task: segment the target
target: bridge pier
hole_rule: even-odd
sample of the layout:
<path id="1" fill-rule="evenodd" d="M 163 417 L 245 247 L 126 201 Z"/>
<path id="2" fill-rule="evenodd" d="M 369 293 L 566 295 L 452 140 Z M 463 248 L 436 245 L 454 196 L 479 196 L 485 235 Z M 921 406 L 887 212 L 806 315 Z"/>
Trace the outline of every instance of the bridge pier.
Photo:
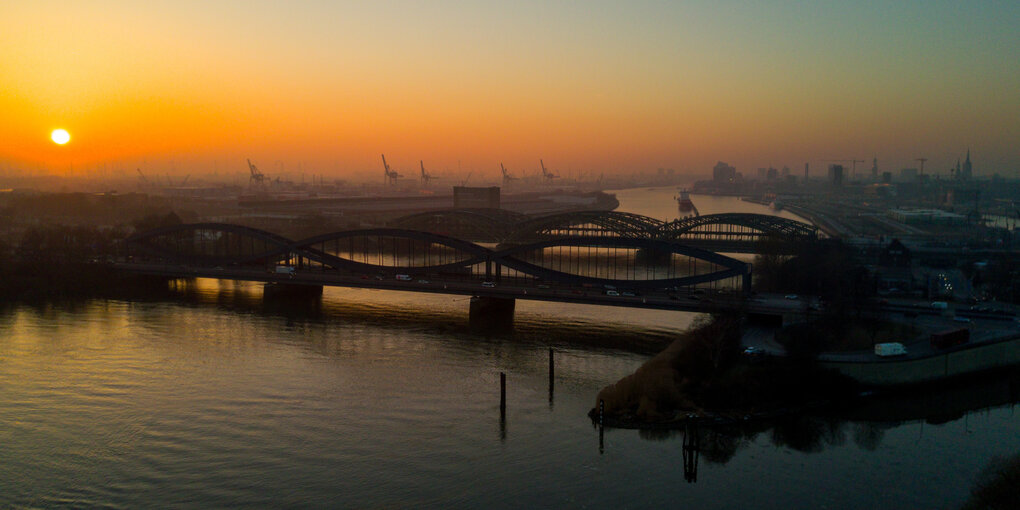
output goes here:
<path id="1" fill-rule="evenodd" d="M 474 333 L 496 333 L 509 331 L 513 330 L 513 322 L 515 306 L 515 299 L 479 296 L 475 296 L 470 299 L 469 320 L 469 328 Z"/>
<path id="2" fill-rule="evenodd" d="M 266 283 L 263 288 L 263 300 L 300 298 L 317 298 L 322 296 L 323 290 L 323 286 L 319 285 L 303 285 L 279 283 Z"/>

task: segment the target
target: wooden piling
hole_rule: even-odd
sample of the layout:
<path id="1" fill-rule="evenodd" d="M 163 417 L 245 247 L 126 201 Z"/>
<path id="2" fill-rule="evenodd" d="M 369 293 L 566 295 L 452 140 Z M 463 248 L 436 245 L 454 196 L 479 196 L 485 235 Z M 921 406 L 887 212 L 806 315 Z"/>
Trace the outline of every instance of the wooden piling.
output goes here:
<path id="1" fill-rule="evenodd" d="M 505 418 L 506 410 L 506 376 L 505 372 L 500 372 L 500 409 L 501 419 Z"/>
<path id="2" fill-rule="evenodd" d="M 555 376 L 554 359 L 554 352 L 551 347 L 549 350 L 549 400 L 550 406 L 553 402 L 554 392 L 554 380 Z"/>

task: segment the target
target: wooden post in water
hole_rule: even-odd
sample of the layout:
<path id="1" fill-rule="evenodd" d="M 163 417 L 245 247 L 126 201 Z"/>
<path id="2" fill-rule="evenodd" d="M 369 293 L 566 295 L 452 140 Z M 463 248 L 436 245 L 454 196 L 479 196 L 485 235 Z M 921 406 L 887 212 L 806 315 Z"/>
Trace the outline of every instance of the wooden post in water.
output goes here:
<path id="1" fill-rule="evenodd" d="M 555 375 L 554 362 L 554 352 L 552 348 L 549 349 L 549 403 L 552 407 L 554 396 L 554 379 Z"/>
<path id="2" fill-rule="evenodd" d="M 599 399 L 599 411 L 598 415 L 599 425 L 599 451 L 600 455 L 604 453 L 604 426 L 603 428 L 604 420 L 604 400 Z"/>
<path id="3" fill-rule="evenodd" d="M 500 411 L 501 419 L 505 419 L 506 409 L 506 376 L 505 372 L 500 372 Z"/>

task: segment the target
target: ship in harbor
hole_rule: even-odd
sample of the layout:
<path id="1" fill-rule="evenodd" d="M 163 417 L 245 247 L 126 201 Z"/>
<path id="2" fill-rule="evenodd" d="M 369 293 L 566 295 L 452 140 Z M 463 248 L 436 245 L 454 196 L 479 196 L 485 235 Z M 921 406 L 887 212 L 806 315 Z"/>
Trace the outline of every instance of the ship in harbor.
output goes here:
<path id="1" fill-rule="evenodd" d="M 685 189 L 679 189 L 679 193 L 675 198 L 678 203 L 679 218 L 683 218 L 695 216 L 699 216 L 699 213 L 696 207 L 691 200 L 689 194 L 688 190 L 684 188 Z"/>

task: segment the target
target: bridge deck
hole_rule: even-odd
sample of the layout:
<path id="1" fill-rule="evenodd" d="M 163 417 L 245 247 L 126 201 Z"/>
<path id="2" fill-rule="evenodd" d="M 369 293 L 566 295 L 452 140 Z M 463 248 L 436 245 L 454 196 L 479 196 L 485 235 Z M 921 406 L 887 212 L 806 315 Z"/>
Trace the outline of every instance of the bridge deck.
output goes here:
<path id="1" fill-rule="evenodd" d="M 727 311 L 737 311 L 765 315 L 777 315 L 804 312 L 810 304 L 805 301 L 785 299 L 777 295 L 760 295 L 745 299 L 735 292 L 712 292 L 698 293 L 676 292 L 665 289 L 642 289 L 633 296 L 605 294 L 608 289 L 551 282 L 540 283 L 525 279 L 502 280 L 493 287 L 483 286 L 481 280 L 463 279 L 430 279 L 426 282 L 416 279 L 405 281 L 388 278 L 379 279 L 363 275 L 346 275 L 331 271 L 304 270 L 291 274 L 281 274 L 259 269 L 236 267 L 211 268 L 185 267 L 178 265 L 122 262 L 115 264 L 115 268 L 126 272 L 175 278 L 207 278 L 301 285 L 315 285 L 360 288 L 457 295 L 480 296 L 597 305 L 707 313 Z M 617 292 L 628 292 L 627 288 L 619 288 Z"/>

